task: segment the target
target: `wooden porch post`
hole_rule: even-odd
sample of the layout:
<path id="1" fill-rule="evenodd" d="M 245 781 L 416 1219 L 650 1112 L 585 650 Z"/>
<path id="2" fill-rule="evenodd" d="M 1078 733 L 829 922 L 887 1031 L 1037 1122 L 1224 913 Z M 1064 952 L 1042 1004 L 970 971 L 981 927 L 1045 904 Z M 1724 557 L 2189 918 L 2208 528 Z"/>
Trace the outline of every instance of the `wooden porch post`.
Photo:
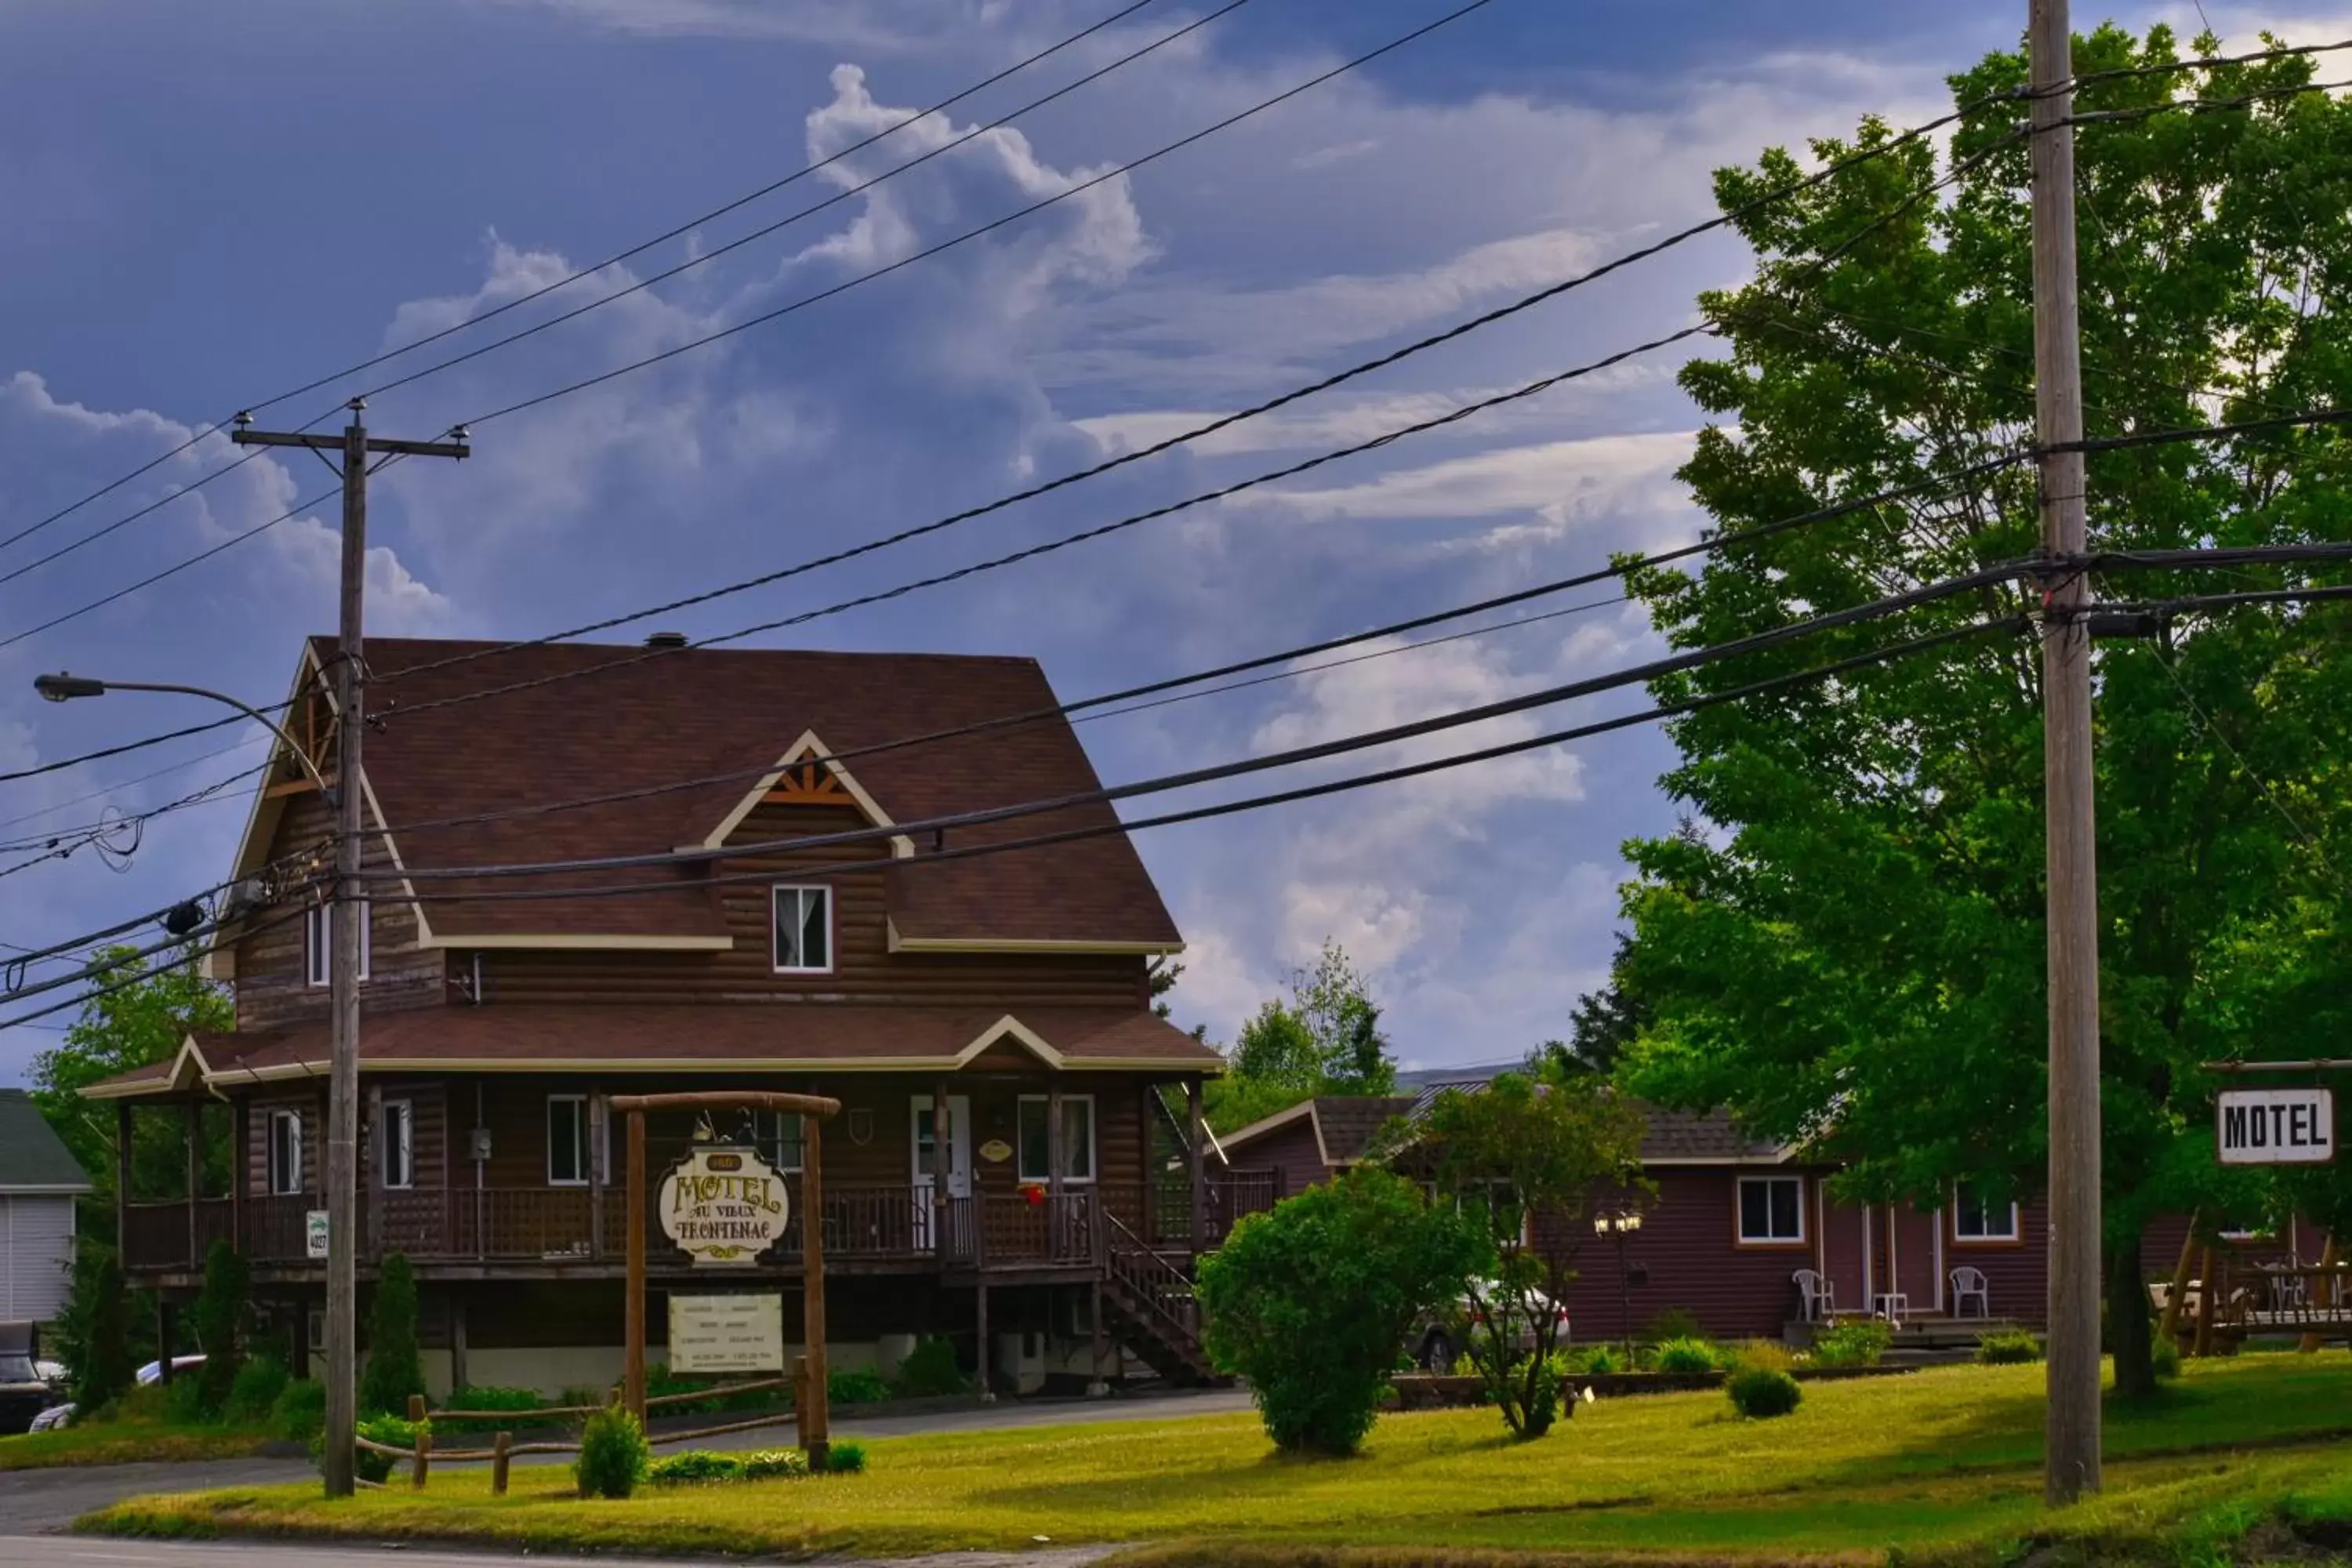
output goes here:
<path id="1" fill-rule="evenodd" d="M 198 1227 L 198 1202 L 202 1187 L 202 1103 L 195 1091 L 192 1093 L 184 1108 L 185 1178 L 186 1221 L 190 1265 L 192 1268 L 201 1268 L 204 1262 Z"/>
<path id="2" fill-rule="evenodd" d="M 251 1118 L 249 1100 L 241 1097 L 233 1102 L 233 1126 L 230 1167 L 231 1231 L 233 1245 L 242 1256 L 247 1251 L 247 1223 L 246 1212 L 249 1173 Z"/>
<path id="3" fill-rule="evenodd" d="M 813 1471 L 824 1470 L 829 1448 L 829 1370 L 826 1351 L 827 1331 L 823 1254 L 823 1203 L 822 1120 L 815 1115 L 803 1115 L 803 1161 L 802 1179 L 805 1404 L 799 1412 L 801 1443 Z"/>
<path id="4" fill-rule="evenodd" d="M 131 1152 L 133 1125 L 131 1102 L 128 1099 L 116 1101 L 116 1173 L 115 1212 L 118 1256 L 127 1267 L 129 1260 L 127 1228 L 127 1211 L 131 1194 Z"/>
<path id="5" fill-rule="evenodd" d="M 931 1185 L 932 1224 L 932 1244 L 935 1250 L 944 1256 L 949 1250 L 947 1222 L 952 1211 L 948 1185 L 950 1163 L 952 1120 L 949 1080 L 944 1076 L 935 1080 L 933 1091 L 934 1137 L 934 1163 Z"/>
<path id="6" fill-rule="evenodd" d="M 609 1111 L 604 1095 L 592 1087 L 587 1105 L 590 1166 L 589 1203 L 590 1212 L 589 1254 L 593 1258 L 604 1256 L 604 1189 L 609 1180 Z"/>
<path id="7" fill-rule="evenodd" d="M 461 1391 L 470 1387 L 467 1363 L 468 1341 L 467 1310 L 465 1298 L 452 1288 L 449 1297 L 451 1347 L 451 1380 L 453 1391 Z"/>
<path id="8" fill-rule="evenodd" d="M 1206 1230 L 1206 1173 L 1204 1163 L 1205 1126 L 1202 1110 L 1202 1080 L 1197 1075 L 1186 1079 L 1188 1130 L 1187 1159 L 1191 1197 L 1190 1245 L 1195 1256 L 1205 1250 Z"/>
<path id="9" fill-rule="evenodd" d="M 167 1387 L 173 1382 L 175 1310 L 165 1293 L 159 1289 L 156 1294 L 159 1384 Z"/>
<path id="10" fill-rule="evenodd" d="M 1102 1281 L 1098 1273 L 1090 1285 L 1091 1299 L 1090 1316 L 1091 1342 L 1090 1346 L 1092 1376 L 1088 1390 L 1089 1397 L 1106 1397 L 1109 1391 L 1104 1373 L 1105 1351 L 1105 1329 L 1103 1316 Z"/>
<path id="11" fill-rule="evenodd" d="M 645 1178 L 645 1112 L 632 1109 L 628 1113 L 626 1277 L 625 1376 L 624 1401 L 642 1425 L 646 1409 L 646 1227 Z"/>
<path id="12" fill-rule="evenodd" d="M 989 1289 L 983 1273 L 977 1283 L 977 1332 L 978 1343 L 977 1364 L 981 1404 L 992 1404 L 995 1398 L 992 1384 L 992 1357 L 989 1323 Z"/>

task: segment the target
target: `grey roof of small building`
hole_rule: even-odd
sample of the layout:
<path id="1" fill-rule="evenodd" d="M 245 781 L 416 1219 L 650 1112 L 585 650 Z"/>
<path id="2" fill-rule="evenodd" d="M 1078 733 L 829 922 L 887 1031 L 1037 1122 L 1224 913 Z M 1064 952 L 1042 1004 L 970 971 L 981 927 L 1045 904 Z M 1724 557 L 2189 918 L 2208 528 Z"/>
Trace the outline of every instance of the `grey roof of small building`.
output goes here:
<path id="1" fill-rule="evenodd" d="M 1391 1120 L 1414 1110 L 1417 1101 L 1413 1097 L 1317 1097 L 1313 1112 L 1326 1160 L 1334 1165 L 1361 1161 L 1374 1135 Z"/>
<path id="2" fill-rule="evenodd" d="M 25 1089 L 0 1089 L 0 1193 L 15 1191 L 88 1192 L 91 1190 L 90 1178 L 48 1125 Z"/>

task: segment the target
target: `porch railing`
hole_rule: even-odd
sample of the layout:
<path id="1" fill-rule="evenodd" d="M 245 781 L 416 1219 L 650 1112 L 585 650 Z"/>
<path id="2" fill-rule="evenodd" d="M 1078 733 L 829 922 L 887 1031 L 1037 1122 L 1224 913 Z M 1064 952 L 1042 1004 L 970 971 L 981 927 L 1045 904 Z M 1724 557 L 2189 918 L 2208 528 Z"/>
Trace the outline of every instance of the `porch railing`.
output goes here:
<path id="1" fill-rule="evenodd" d="M 1085 1265 L 1103 1256 L 1105 1226 L 1114 1225 L 1137 1243 L 1181 1252 L 1192 1238 L 1189 1185 L 1172 1205 L 1160 1183 L 1070 1184 L 1058 1193 L 991 1192 L 937 1199 L 929 1187 L 909 1184 L 828 1185 L 823 1202 L 825 1250 L 831 1260 L 937 1259 L 957 1267 L 1003 1268 Z M 382 1189 L 362 1194 L 360 1229 L 367 1258 L 398 1251 L 417 1261 L 565 1262 L 620 1259 L 626 1253 L 626 1200 L 619 1188 L 541 1187 Z M 312 1194 L 200 1200 L 193 1208 L 185 1201 L 129 1205 L 124 1213 L 123 1258 L 131 1268 L 197 1268 L 213 1239 L 234 1237 L 247 1260 L 284 1265 L 307 1261 L 308 1214 L 323 1204 Z M 1202 1234 L 1214 1246 L 1240 1215 L 1272 1205 L 1277 1188 L 1273 1172 L 1223 1172 L 1209 1184 Z M 656 1267 L 684 1261 L 648 1212 L 648 1253 Z M 804 1214 L 796 1201 L 788 1231 L 771 1257 L 788 1261 L 798 1257 Z"/>

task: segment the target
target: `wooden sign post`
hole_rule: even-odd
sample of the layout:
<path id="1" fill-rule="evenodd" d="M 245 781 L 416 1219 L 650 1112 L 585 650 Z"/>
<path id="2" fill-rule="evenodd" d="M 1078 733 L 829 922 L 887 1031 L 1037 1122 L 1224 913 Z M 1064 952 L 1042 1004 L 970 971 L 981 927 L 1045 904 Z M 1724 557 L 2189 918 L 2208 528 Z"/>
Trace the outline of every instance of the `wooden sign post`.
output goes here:
<path id="1" fill-rule="evenodd" d="M 612 1097 L 610 1105 L 627 1116 L 628 1166 L 625 1321 L 625 1404 L 643 1423 L 646 1407 L 646 1369 L 647 1235 L 645 1114 L 656 1110 L 762 1110 L 803 1118 L 802 1211 L 805 1370 L 795 1394 L 795 1419 L 812 1469 L 824 1469 L 829 1443 L 822 1227 L 823 1198 L 821 1123 L 840 1112 L 840 1101 L 829 1098 L 768 1091 L 711 1091 Z"/>

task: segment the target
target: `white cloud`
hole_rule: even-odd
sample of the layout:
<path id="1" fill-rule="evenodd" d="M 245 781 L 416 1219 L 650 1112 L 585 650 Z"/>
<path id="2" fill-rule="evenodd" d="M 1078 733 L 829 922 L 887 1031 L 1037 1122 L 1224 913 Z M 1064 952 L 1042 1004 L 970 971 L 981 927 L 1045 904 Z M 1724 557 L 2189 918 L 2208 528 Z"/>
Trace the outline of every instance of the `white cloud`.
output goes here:
<path id="1" fill-rule="evenodd" d="M 1321 489 L 1290 488 L 1247 492 L 1257 505 L 1280 507 L 1314 519 L 1394 520 L 1439 518 L 1462 519 L 1533 512 L 1556 531 L 1580 519 L 1663 511 L 1682 504 L 1671 474 L 1690 456 L 1692 431 L 1603 437 L 1512 447 L 1388 472 L 1358 484 Z"/>

